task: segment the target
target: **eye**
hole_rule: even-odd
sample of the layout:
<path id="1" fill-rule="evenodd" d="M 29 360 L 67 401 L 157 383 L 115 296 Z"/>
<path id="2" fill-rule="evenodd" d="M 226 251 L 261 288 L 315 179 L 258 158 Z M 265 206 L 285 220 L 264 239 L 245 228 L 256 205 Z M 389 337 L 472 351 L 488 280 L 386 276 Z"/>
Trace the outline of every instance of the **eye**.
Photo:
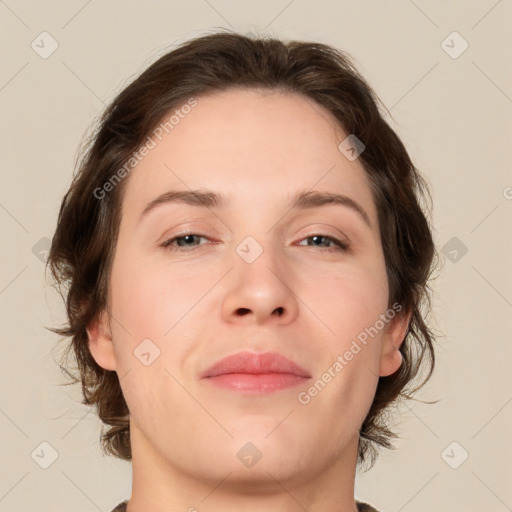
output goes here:
<path id="1" fill-rule="evenodd" d="M 190 242 L 194 242 L 194 238 L 199 239 L 201 238 L 206 239 L 205 236 L 193 233 L 185 233 L 167 240 L 161 244 L 162 247 L 167 248 L 171 251 L 178 251 L 185 252 L 193 250 L 197 245 Z M 176 241 L 177 245 L 174 244 Z"/>
<path id="2" fill-rule="evenodd" d="M 310 240 L 316 242 L 320 242 L 320 244 L 324 241 L 335 245 L 324 249 L 328 252 L 333 252 L 346 251 L 349 249 L 349 245 L 346 243 L 341 241 L 337 238 L 325 235 L 315 234 L 310 236 L 302 239 L 307 241 Z M 318 247 L 325 247 L 325 244 L 322 245 L 316 245 Z M 302 243 L 298 245 L 303 245 Z"/>
<path id="3" fill-rule="evenodd" d="M 161 246 L 171 251 L 186 252 L 191 251 L 203 244 L 194 243 L 201 239 L 207 239 L 207 237 L 196 233 L 184 233 L 167 240 L 162 243 Z M 320 247 L 327 252 L 332 252 L 347 251 L 350 245 L 334 237 L 320 234 L 315 234 L 307 237 L 300 241 L 312 241 L 316 247 Z M 300 246 L 305 244 L 299 243 Z M 318 241 L 319 245 L 315 245 Z"/>

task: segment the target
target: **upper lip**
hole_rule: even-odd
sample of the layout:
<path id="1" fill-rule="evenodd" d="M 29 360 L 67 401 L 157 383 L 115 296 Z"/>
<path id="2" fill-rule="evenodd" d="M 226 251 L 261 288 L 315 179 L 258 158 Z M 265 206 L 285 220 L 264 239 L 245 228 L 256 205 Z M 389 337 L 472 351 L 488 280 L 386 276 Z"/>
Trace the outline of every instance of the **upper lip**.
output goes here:
<path id="1" fill-rule="evenodd" d="M 293 374 L 299 376 L 307 378 L 312 377 L 306 370 L 293 361 L 276 352 L 254 353 L 255 352 L 244 351 L 226 357 L 218 361 L 200 374 L 200 378 L 214 377 L 220 375 L 232 373 L 260 374 L 279 373 Z"/>

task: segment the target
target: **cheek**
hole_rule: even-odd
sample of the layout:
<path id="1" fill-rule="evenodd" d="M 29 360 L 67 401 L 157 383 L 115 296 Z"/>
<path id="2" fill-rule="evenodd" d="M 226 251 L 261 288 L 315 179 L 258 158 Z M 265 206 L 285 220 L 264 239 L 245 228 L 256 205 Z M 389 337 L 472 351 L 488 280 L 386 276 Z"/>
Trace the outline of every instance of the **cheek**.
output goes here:
<path id="1" fill-rule="evenodd" d="M 317 350 L 314 355 L 318 369 L 312 389 L 312 410 L 321 414 L 332 414 L 331 422 L 350 421 L 357 422 L 362 421 L 367 413 L 373 400 L 378 382 L 379 365 L 383 330 L 374 328 L 387 309 L 388 291 L 386 276 L 379 273 L 373 273 L 368 269 L 351 268 L 332 276 L 319 275 L 315 282 L 309 279 L 303 288 L 305 301 L 322 323 L 317 321 L 318 331 L 325 333 L 317 338 L 323 350 Z M 348 410 L 352 411 L 353 418 L 342 420 L 340 414 Z M 339 435 L 343 438 L 346 434 L 340 431 Z"/>
<path id="2" fill-rule="evenodd" d="M 386 311 L 388 299 L 388 284 L 385 269 L 375 261 L 373 269 L 366 267 L 354 265 L 348 265 L 335 272 L 318 272 L 313 276 L 305 276 L 302 288 L 305 299 L 309 300 L 310 307 L 325 323 L 330 330 L 342 343 L 348 338 L 354 337 L 367 327 L 374 324 L 380 314 Z"/>
<path id="3" fill-rule="evenodd" d="M 118 319 L 126 324 L 126 329 L 137 336 L 161 338 L 181 320 L 218 279 L 209 272 L 200 273 L 193 265 L 187 266 L 167 266 L 160 264 L 153 264 L 149 261 L 139 261 L 126 258 L 116 261 L 113 268 L 111 280 L 112 298 L 112 310 L 116 312 Z"/>
<path id="4" fill-rule="evenodd" d="M 323 349 L 316 352 L 315 357 L 318 361 L 319 372 L 315 377 L 323 382 L 318 384 L 321 396 L 317 402 L 318 410 L 330 410 L 334 415 L 333 421 L 337 421 L 338 412 L 344 410 L 353 410 L 356 417 L 363 419 L 371 405 L 377 387 L 383 329 L 375 329 L 382 314 L 386 312 L 388 300 L 388 284 L 384 265 L 375 260 L 373 267 L 348 266 L 341 271 L 317 274 L 315 280 L 307 278 L 303 286 L 304 300 L 323 323 L 317 322 L 319 332 L 323 331 L 325 335 L 318 337 Z M 324 390 L 323 383 L 327 383 Z"/>

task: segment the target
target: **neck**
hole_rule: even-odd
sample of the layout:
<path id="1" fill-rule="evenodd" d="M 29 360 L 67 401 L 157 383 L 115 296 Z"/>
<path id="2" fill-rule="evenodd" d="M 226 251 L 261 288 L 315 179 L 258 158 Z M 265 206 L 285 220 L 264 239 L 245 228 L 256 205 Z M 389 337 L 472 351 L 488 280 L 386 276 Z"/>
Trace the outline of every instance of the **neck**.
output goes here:
<path id="1" fill-rule="evenodd" d="M 287 468 L 284 460 L 280 465 L 264 464 L 267 459 L 263 458 L 249 470 L 238 464 L 227 471 L 212 463 L 211 471 L 200 470 L 199 466 L 178 464 L 158 454 L 143 433 L 131 422 L 132 463 L 133 469 L 132 493 L 126 512 L 163 512 L 176 511 L 199 512 L 208 511 L 237 512 L 241 510 L 248 512 L 305 512 L 322 512 L 326 510 L 344 512 L 358 512 L 354 497 L 354 483 L 358 441 L 357 437 L 350 442 L 342 453 L 336 454 L 326 465 L 313 467 L 305 461 Z"/>

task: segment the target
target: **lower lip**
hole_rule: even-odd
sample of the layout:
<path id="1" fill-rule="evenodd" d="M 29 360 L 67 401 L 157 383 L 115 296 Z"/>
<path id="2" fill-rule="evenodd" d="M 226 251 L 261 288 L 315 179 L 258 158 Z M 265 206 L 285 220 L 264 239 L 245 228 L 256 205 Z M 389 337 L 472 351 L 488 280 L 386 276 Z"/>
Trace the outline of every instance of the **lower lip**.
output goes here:
<path id="1" fill-rule="evenodd" d="M 216 386 L 238 392 L 246 392 L 258 394 L 266 394 L 288 388 L 294 387 L 305 382 L 306 378 L 291 374 L 282 373 L 264 374 L 251 374 L 233 373 L 231 374 L 225 374 L 207 378 L 208 381 Z"/>

